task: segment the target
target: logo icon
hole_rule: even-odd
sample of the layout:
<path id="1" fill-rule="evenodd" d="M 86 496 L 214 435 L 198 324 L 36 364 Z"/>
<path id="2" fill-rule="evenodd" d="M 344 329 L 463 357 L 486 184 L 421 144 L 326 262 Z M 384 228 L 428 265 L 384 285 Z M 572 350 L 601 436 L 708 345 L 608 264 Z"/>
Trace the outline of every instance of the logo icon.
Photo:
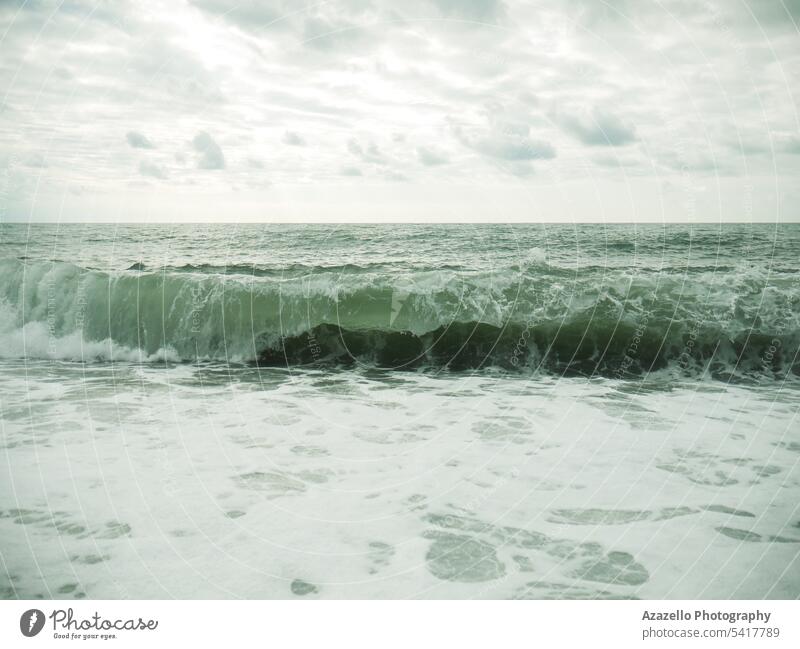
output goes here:
<path id="1" fill-rule="evenodd" d="M 41 610 L 35 609 L 31 609 L 24 612 L 20 619 L 20 629 L 23 635 L 27 637 L 32 637 L 37 635 L 42 629 L 45 623 L 45 615 Z"/>

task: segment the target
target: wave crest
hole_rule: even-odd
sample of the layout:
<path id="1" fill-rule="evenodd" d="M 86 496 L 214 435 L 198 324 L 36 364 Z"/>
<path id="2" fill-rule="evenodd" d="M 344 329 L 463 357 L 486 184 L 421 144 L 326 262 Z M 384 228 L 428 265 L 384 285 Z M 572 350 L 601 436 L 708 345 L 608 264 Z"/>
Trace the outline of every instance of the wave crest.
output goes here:
<path id="1" fill-rule="evenodd" d="M 751 272 L 663 272 L 657 273 L 587 272 L 567 280 L 561 271 L 538 263 L 520 268 L 466 272 L 443 268 L 392 273 L 345 266 L 282 277 L 134 270 L 104 273 L 61 262 L 32 262 L 10 259 L 0 260 L 0 355 L 7 357 L 189 361 L 200 359 L 261 363 L 265 365 L 319 363 L 369 363 L 392 368 L 446 367 L 455 370 L 491 367 L 510 369 L 629 375 L 673 365 L 771 373 L 797 370 L 800 301 L 793 277 L 770 277 Z"/>

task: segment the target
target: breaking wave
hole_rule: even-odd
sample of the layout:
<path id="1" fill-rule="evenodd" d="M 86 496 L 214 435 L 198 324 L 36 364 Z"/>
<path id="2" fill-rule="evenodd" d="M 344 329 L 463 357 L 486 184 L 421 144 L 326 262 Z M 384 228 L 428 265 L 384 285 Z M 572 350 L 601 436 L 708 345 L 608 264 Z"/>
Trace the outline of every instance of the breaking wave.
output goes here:
<path id="1" fill-rule="evenodd" d="M 800 371 L 797 359 L 800 326 L 800 293 L 795 276 L 723 268 L 651 272 L 599 269 L 568 275 L 539 261 L 489 272 L 445 268 L 405 270 L 348 266 L 301 268 L 252 274 L 232 274 L 198 267 L 151 271 L 143 267 L 108 274 L 66 263 L 0 259 L 0 356 L 8 358 L 50 358 L 67 360 L 177 362 L 203 359 L 271 365 L 368 364 L 397 369 L 440 367 L 456 371 L 492 367 L 510 370 L 626 376 L 671 366 L 688 370 L 709 369 L 716 377 L 751 371 L 778 376 Z"/>

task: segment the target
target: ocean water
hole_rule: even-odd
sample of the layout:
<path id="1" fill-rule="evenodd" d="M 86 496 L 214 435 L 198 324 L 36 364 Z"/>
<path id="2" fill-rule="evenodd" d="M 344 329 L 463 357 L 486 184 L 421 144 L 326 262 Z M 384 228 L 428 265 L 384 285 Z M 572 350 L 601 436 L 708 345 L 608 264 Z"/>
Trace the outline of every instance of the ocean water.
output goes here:
<path id="1" fill-rule="evenodd" d="M 0 598 L 800 598 L 800 274 L 799 225 L 111 225 L 1 225 L 0 234 Z"/>

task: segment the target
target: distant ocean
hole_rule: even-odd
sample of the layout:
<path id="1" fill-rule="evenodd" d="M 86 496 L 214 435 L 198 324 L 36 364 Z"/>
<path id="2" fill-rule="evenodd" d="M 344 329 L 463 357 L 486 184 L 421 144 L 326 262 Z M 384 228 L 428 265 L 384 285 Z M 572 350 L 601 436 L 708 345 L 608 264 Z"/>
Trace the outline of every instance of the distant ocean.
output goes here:
<path id="1" fill-rule="evenodd" d="M 349 598 L 799 598 L 800 592 L 800 225 L 39 225 L 1 224 L 0 231 L 0 446 L 5 469 L 0 472 L 0 598 L 298 597 Z"/>

